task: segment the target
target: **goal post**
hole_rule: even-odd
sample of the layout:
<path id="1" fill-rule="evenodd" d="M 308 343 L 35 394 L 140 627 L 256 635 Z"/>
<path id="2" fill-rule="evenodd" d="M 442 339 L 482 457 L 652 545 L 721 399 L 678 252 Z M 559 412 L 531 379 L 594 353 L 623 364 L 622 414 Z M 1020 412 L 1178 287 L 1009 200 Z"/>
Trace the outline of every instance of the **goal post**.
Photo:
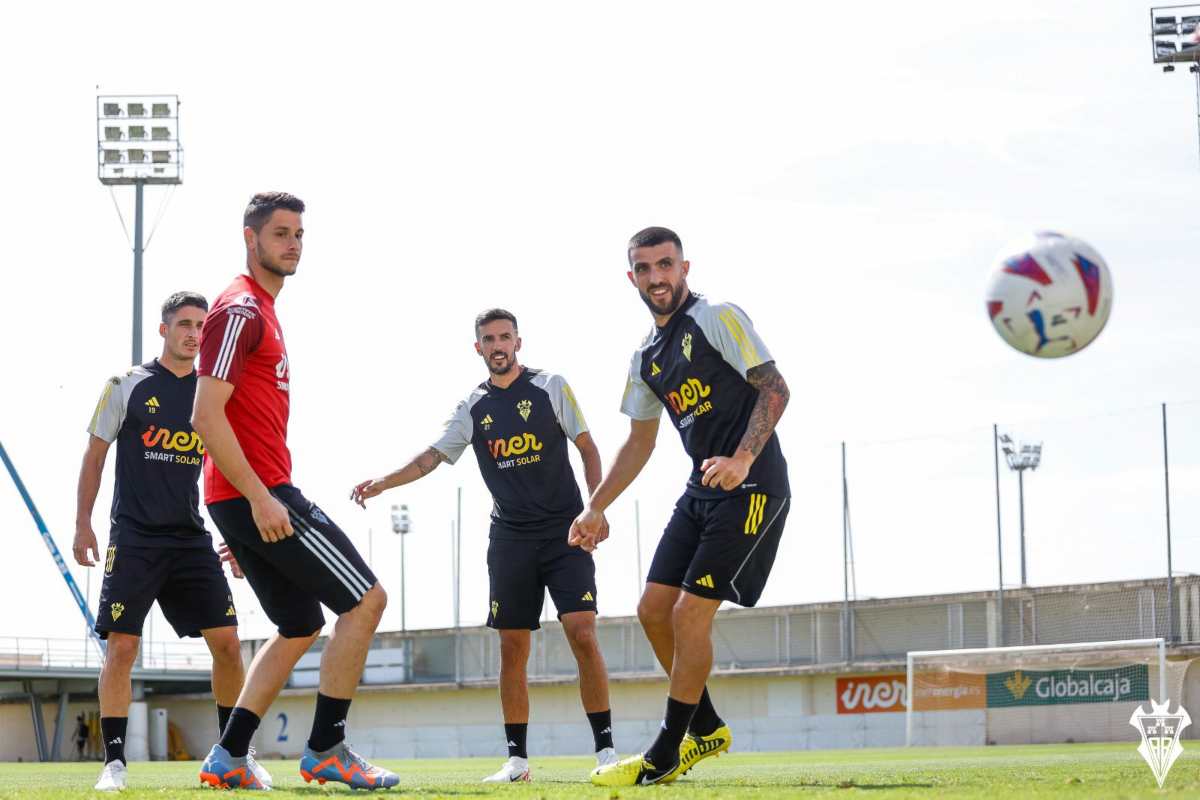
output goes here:
<path id="1" fill-rule="evenodd" d="M 1151 698 L 1163 701 L 1182 691 L 1182 672 L 1174 677 L 1167 660 L 1164 638 L 1117 641 L 909 652 L 907 656 L 905 745 L 983 744 L 1052 741 L 1103 741 L 1122 738 L 1132 708 Z"/>

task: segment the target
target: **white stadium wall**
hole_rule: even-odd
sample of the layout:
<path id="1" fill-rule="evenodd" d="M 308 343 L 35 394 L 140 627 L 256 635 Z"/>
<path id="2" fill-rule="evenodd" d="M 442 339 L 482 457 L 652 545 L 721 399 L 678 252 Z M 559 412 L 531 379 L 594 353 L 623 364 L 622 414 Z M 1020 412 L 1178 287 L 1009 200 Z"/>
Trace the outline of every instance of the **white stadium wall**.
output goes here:
<path id="1" fill-rule="evenodd" d="M 905 655 L 908 650 L 1073 642 L 1116 632 L 1125 637 L 1163 636 L 1165 629 L 1163 581 L 1143 581 L 1033 588 L 1006 593 L 1003 616 L 990 592 L 855 601 L 849 640 L 843 642 L 842 603 L 720 611 L 714 628 L 715 672 L 709 684 L 720 712 L 733 725 L 736 749 L 749 752 L 905 745 Z M 499 658 L 496 634 L 486 628 L 378 633 L 349 719 L 351 740 L 369 756 L 390 758 L 504 755 L 497 681 Z M 1127 724 L 1133 706 L 1129 702 L 987 708 L 975 689 L 973 700 L 914 714 L 914 742 L 968 745 L 1080 741 L 1137 741 L 1137 733 Z M 666 684 L 635 618 L 604 618 L 597 632 L 610 671 L 616 745 L 623 752 L 635 751 L 652 740 L 663 712 Z M 534 635 L 531 659 L 531 723 L 529 743 L 532 754 L 585 754 L 591 750 L 591 734 L 579 702 L 574 662 L 557 623 L 551 622 Z M 37 759 L 30 708 L 21 686 L 38 684 L 45 731 L 52 736 L 57 709 L 53 680 L 37 680 L 21 663 L 0 681 L 0 761 Z M 310 727 L 319 652 L 313 650 L 293 675 L 291 684 L 265 716 L 254 745 L 261 754 L 299 755 Z M 176 683 L 145 681 L 150 716 L 163 707 L 192 758 L 203 757 L 216 737 L 216 713 L 210 695 L 163 694 Z M 1200 671 L 1188 667 L 1200 655 L 1200 643 L 1170 648 L 1170 699 L 1200 714 Z M 1180 608 L 1176 621 L 1191 643 L 1200 638 L 1200 579 L 1177 580 Z M 94 677 L 73 682 L 68 719 L 96 709 Z M 243 642 L 246 659 L 261 642 Z M 1197 737 L 1200 725 L 1184 730 L 1184 738 Z M 72 756 L 71 742 L 63 741 L 63 756 Z M 1157 674 L 1152 666 L 1148 685 L 1157 686 Z"/>

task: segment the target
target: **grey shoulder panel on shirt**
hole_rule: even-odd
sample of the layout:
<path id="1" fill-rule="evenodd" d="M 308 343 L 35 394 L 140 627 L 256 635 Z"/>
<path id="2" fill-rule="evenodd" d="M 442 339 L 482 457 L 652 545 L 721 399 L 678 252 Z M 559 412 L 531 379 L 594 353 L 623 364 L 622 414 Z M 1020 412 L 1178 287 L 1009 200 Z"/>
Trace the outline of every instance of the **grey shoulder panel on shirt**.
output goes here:
<path id="1" fill-rule="evenodd" d="M 774 359 L 756 331 L 748 315 L 736 304 L 725 302 L 713 303 L 701 297 L 685 312 L 695 323 L 709 343 L 721 353 L 725 360 L 745 377 L 748 370 Z"/>

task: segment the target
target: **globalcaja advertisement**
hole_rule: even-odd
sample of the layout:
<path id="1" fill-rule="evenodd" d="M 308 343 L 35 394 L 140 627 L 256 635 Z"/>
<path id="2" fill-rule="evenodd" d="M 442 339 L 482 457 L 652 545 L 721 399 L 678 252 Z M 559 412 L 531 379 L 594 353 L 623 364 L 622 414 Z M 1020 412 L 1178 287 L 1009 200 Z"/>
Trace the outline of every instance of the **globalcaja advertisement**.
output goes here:
<path id="1" fill-rule="evenodd" d="M 1114 669 L 1031 671 L 1019 670 L 988 674 L 987 679 L 987 707 L 994 708 L 1025 706 L 1133 701 L 1138 702 L 1149 699 L 1149 678 L 1147 665 L 1141 664 Z"/>

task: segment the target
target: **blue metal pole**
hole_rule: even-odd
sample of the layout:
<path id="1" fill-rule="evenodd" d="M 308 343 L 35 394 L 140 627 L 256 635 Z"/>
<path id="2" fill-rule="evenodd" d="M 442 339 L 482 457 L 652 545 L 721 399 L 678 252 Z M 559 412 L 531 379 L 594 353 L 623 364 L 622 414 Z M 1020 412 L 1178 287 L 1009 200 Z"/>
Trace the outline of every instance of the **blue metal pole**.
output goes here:
<path id="1" fill-rule="evenodd" d="M 35 522 L 43 541 L 48 549 L 79 608 L 85 619 L 89 632 L 95 641 L 101 652 L 105 652 L 104 643 L 94 631 L 95 621 L 86 601 L 73 578 L 32 499 L 2 444 L 0 442 L 0 458 L 3 462 Z"/>

